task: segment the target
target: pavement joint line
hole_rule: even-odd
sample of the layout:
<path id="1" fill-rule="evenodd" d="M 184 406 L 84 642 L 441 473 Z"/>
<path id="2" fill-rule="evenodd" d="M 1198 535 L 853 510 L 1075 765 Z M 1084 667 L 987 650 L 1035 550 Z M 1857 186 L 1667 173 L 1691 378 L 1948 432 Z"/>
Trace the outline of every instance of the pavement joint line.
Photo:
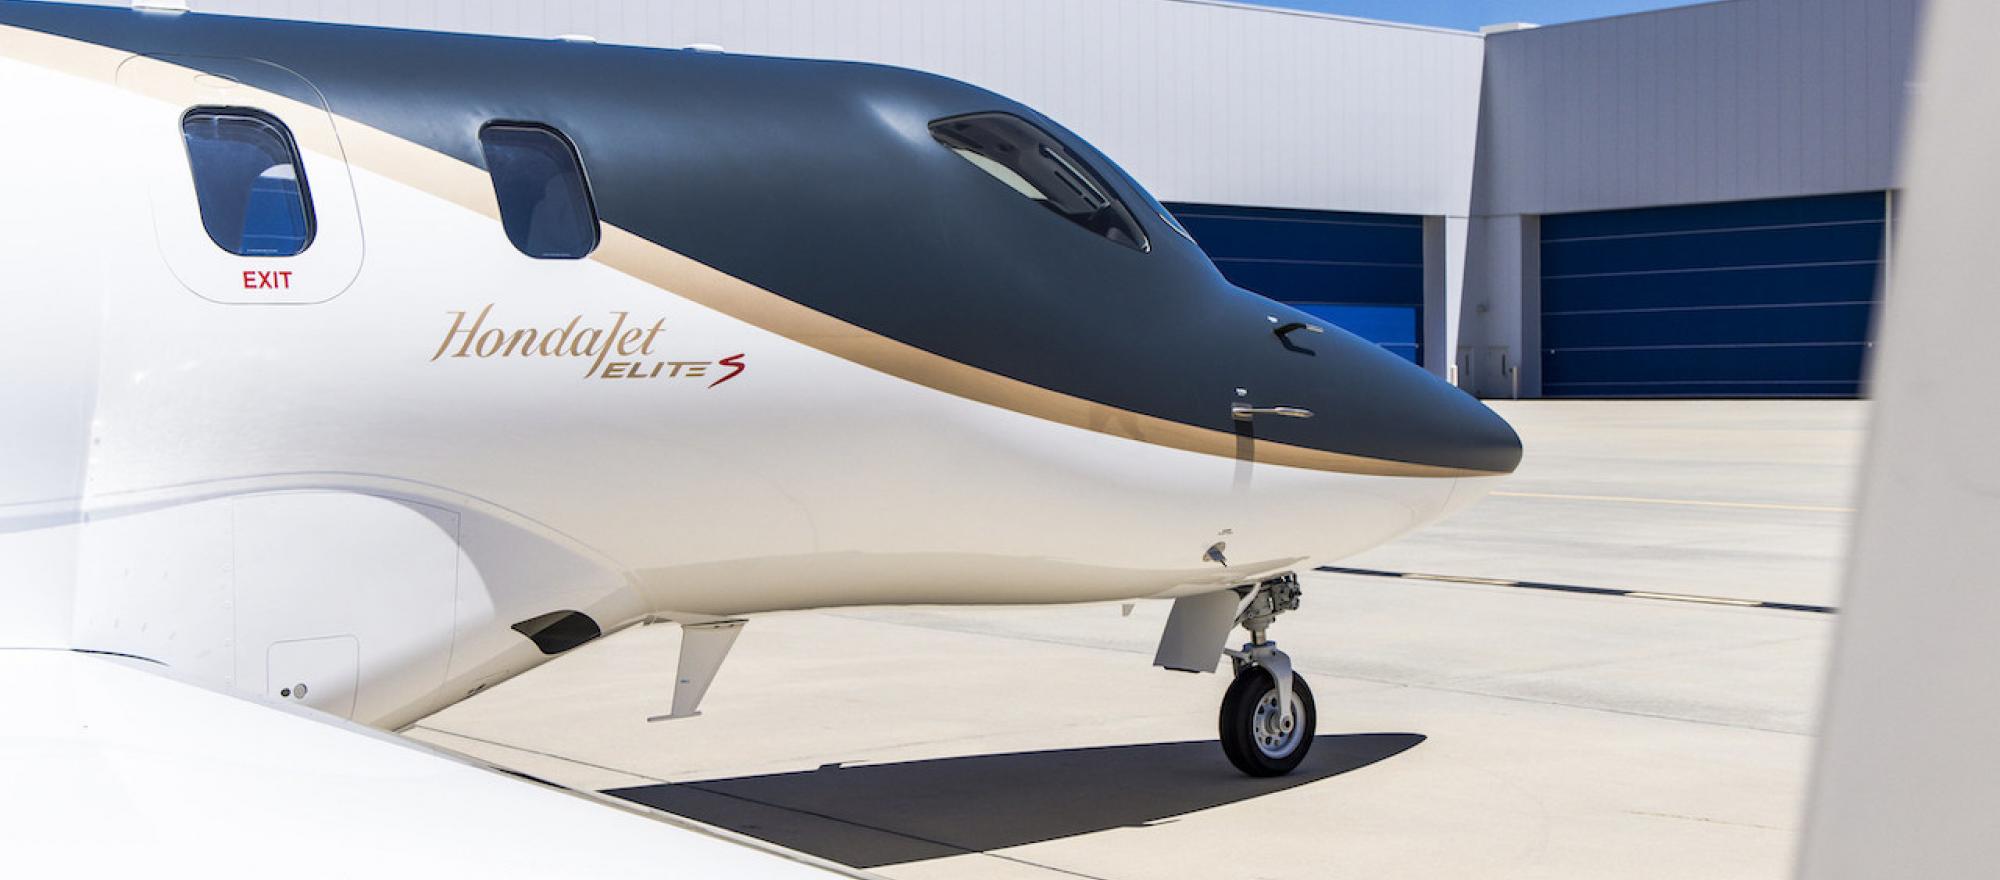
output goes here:
<path id="1" fill-rule="evenodd" d="M 1447 679 L 1446 682 L 1464 685 L 1503 681 L 1510 678 L 1579 672 L 1604 669 L 1637 663 L 1641 664 L 1759 649 L 1803 641 L 1803 637 L 1791 636 L 1781 638 L 1752 641 L 1722 647 L 1704 646 L 1615 657 L 1600 657 L 1571 662 L 1511 669 L 1505 671 Z M 1747 727 L 1743 729 L 1772 730 L 1768 728 Z"/>
<path id="2" fill-rule="evenodd" d="M 1836 606 L 1771 601 L 1717 596 L 1588 586 L 1517 580 L 1331 566 L 1320 566 L 1315 571 L 1345 575 L 1501 587 L 1674 602 L 1825 614 L 1839 613 Z"/>
<path id="3" fill-rule="evenodd" d="M 1802 505 L 1774 503 L 1721 501 L 1689 499 L 1651 498 L 1646 497 L 1506 491 L 1495 491 L 1488 494 L 1494 497 L 1505 497 L 1529 499 L 1587 501 L 1744 509 L 1828 513 L 1855 513 L 1857 508 L 1840 506 Z"/>
<path id="4" fill-rule="evenodd" d="M 1665 714 L 1555 700 L 1509 693 L 1450 686 L 1445 683 L 1385 678 L 1353 670 L 1343 670 L 1301 664 L 1294 667 L 1296 671 L 1348 682 L 1360 682 L 1387 688 L 1410 689 L 1547 706 L 1575 711 L 1591 712 L 1789 736 L 1811 736 L 1809 732 L 1722 720 Z M 1151 650 L 1133 650 L 1107 645 L 1063 640 L 1059 638 L 1029 636 L 979 629 L 958 628 L 947 624 L 875 619 L 857 614 L 844 614 L 822 611 L 843 618 L 889 626 L 947 632 L 970 636 L 1046 644 L 1075 648 L 1108 651 L 1134 656 L 1146 656 Z M 1338 568 L 1322 567 L 1323 571 L 1341 573 Z M 1587 592 L 1599 588 L 1577 588 Z M 1386 571 L 1383 576 L 1397 576 Z"/>
<path id="5" fill-rule="evenodd" d="M 1631 815 L 1717 824 L 1791 833 L 1798 829 L 1708 817 L 1640 810 L 1626 810 L 1627 814 Z"/>
<path id="6" fill-rule="evenodd" d="M 1347 676 L 1365 681 L 1380 682 L 1389 686 L 1530 704 L 1578 711 L 1604 713 L 1614 715 L 1794 737 L 1813 737 L 1813 732 L 1718 720 L 1671 715 L 1605 706 L 1594 706 L 1524 695 L 1455 687 L 1439 683 L 1399 682 L 1356 676 Z M 1298 670 L 1333 676 L 1316 670 L 1302 669 Z"/>

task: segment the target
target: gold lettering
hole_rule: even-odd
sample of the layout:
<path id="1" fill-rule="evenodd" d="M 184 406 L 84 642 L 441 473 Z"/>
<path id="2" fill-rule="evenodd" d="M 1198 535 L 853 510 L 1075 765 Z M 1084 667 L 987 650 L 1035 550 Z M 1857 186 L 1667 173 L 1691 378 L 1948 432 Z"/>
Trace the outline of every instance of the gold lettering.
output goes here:
<path id="1" fill-rule="evenodd" d="M 581 319 L 580 315 L 572 318 L 566 327 L 555 330 L 544 336 L 541 343 L 537 349 L 538 353 L 544 356 L 557 356 L 562 354 L 564 347 L 569 341 Z"/>
<path id="2" fill-rule="evenodd" d="M 474 351 L 480 357 L 487 357 L 497 352 L 500 346 L 505 341 L 505 334 L 500 329 L 491 329 L 483 332 L 478 338 Z"/>
<path id="3" fill-rule="evenodd" d="M 609 332 L 594 330 L 586 331 L 594 335 L 588 349 L 581 353 L 595 355 L 591 369 L 586 373 L 586 377 L 596 374 L 613 347 L 614 341 L 620 332 L 627 316 L 626 312 L 613 312 L 618 316 Z M 600 341 L 603 343 L 601 349 L 598 344 Z"/>
<path id="4" fill-rule="evenodd" d="M 711 365 L 712 361 L 654 361 L 649 372 L 644 361 L 609 361 L 610 356 L 631 357 L 651 354 L 659 335 L 665 330 L 665 319 L 658 319 L 648 326 L 630 326 L 630 312 L 612 311 L 614 319 L 608 328 L 589 326 L 581 314 L 571 317 L 565 325 L 551 328 L 528 327 L 516 329 L 484 326 L 496 304 L 488 302 L 475 313 L 470 310 L 447 310 L 453 321 L 430 359 L 435 361 L 445 357 L 576 357 L 592 359 L 586 377 L 619 378 L 656 378 L 664 371 L 668 377 L 701 377 Z"/>
<path id="5" fill-rule="evenodd" d="M 512 356 L 518 346 L 523 355 L 532 354 L 535 340 L 538 334 L 537 330 L 531 328 L 516 331 L 509 336 L 503 355 Z"/>
<path id="6" fill-rule="evenodd" d="M 447 332 L 437 351 L 433 356 L 432 361 L 439 359 L 449 348 L 454 337 L 462 333 L 466 336 L 458 352 L 451 356 L 458 358 L 467 357 L 467 347 L 471 346 L 484 320 L 493 306 L 489 303 L 480 312 L 470 329 L 460 329 L 468 312 L 463 311 L 447 312 L 455 316 L 452 326 Z"/>
<path id="7" fill-rule="evenodd" d="M 619 337 L 617 345 L 617 353 L 626 356 L 641 353 L 631 350 L 630 346 L 645 332 L 639 328 L 633 328 L 625 331 Z"/>

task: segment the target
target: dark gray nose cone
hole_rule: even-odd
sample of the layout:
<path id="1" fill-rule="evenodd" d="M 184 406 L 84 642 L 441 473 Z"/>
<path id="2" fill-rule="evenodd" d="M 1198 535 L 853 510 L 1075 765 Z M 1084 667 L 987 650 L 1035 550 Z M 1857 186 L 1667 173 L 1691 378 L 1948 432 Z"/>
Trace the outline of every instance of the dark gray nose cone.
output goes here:
<path id="1" fill-rule="evenodd" d="M 1405 449 L 1412 460 L 1499 474 L 1511 474 L 1522 458 L 1522 442 L 1512 426 L 1484 403 L 1424 370 L 1417 369 L 1408 385 L 1425 387 L 1404 389 L 1411 400 L 1423 401 L 1409 409 L 1421 412 L 1390 411 L 1409 422 L 1404 434 Z"/>
<path id="2" fill-rule="evenodd" d="M 1299 339 L 1296 348 L 1284 348 L 1275 343 L 1265 357 L 1285 363 L 1284 377 L 1260 390 L 1258 403 L 1289 403 L 1313 410 L 1313 419 L 1257 420 L 1255 430 L 1258 438 L 1369 458 L 1495 475 L 1514 472 L 1522 455 L 1521 441 L 1511 425 L 1479 400 L 1373 343 L 1331 326 L 1325 332 Z"/>

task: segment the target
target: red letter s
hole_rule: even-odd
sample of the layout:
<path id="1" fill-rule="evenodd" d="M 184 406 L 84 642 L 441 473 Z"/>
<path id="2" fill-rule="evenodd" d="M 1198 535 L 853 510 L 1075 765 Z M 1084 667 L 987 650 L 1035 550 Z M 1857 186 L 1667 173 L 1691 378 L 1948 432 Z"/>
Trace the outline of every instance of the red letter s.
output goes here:
<path id="1" fill-rule="evenodd" d="M 712 388 L 735 377 L 744 371 L 746 367 L 742 362 L 743 354 L 739 353 L 721 359 L 717 362 L 723 366 L 731 367 L 732 371 L 712 382 L 708 387 Z"/>

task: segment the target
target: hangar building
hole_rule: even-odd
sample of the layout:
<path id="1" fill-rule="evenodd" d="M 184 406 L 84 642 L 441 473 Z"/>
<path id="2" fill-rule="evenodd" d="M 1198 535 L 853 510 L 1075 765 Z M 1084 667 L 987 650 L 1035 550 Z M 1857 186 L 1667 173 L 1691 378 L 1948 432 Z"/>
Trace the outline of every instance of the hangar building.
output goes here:
<path id="1" fill-rule="evenodd" d="M 492 0 L 193 0 L 197 11 L 541 37 L 582 34 L 606 42 L 676 47 L 707 43 L 735 52 L 874 61 L 936 72 L 988 87 L 1034 105 L 1095 143 L 1169 204 L 1226 275 L 1246 287 L 1317 313 L 1487 397 L 1858 396 L 1895 213 L 1895 155 L 1920 0 L 1734 0 L 1548 27 L 1501 25 L 1476 34 L 1202 0 L 764 0 Z"/>

